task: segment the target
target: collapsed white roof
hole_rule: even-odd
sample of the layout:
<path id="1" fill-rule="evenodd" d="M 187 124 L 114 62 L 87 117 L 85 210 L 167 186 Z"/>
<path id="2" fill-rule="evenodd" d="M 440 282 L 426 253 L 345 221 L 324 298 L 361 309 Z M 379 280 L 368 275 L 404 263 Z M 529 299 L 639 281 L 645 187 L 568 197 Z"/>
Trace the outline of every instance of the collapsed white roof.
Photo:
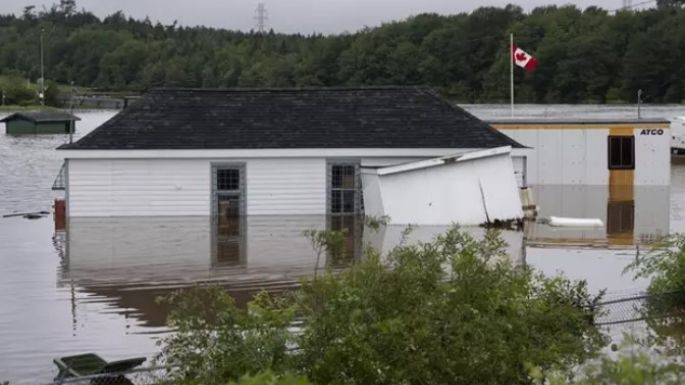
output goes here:
<path id="1" fill-rule="evenodd" d="M 365 212 L 369 215 L 388 215 L 391 224 L 441 225 L 454 223 L 462 225 L 477 225 L 497 220 L 504 221 L 522 218 L 523 214 L 511 156 L 511 146 L 493 148 L 380 168 L 362 168 L 362 180 Z"/>

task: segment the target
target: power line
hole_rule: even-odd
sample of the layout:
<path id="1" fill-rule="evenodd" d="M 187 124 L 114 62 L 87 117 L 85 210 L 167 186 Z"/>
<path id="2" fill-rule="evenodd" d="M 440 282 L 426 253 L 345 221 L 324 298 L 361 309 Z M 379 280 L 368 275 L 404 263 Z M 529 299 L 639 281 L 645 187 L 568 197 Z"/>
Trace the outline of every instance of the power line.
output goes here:
<path id="1" fill-rule="evenodd" d="M 647 0 L 636 3 L 632 3 L 632 0 L 623 0 L 623 6 L 620 8 L 615 9 L 608 11 L 615 13 L 621 11 L 625 11 L 633 9 L 640 6 L 646 5 L 657 2 L 657 0 Z"/>

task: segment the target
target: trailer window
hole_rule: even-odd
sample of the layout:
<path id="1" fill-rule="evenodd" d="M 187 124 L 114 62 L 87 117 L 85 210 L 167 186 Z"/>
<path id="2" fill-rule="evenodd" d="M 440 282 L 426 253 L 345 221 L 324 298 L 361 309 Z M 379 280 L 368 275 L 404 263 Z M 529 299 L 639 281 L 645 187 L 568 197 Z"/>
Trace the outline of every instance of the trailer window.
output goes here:
<path id="1" fill-rule="evenodd" d="M 635 149 L 634 136 L 609 136 L 608 141 L 608 169 L 634 169 L 635 165 Z"/>

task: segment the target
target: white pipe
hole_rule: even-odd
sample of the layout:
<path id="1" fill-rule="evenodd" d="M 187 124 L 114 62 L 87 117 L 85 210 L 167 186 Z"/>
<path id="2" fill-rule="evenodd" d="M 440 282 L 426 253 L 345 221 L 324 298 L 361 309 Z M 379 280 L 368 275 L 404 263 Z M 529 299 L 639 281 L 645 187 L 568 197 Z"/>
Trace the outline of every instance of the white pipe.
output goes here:
<path id="1" fill-rule="evenodd" d="M 604 225 L 601 219 L 595 218 L 579 218 L 559 217 L 551 216 L 549 219 L 549 225 L 555 227 L 603 227 Z"/>

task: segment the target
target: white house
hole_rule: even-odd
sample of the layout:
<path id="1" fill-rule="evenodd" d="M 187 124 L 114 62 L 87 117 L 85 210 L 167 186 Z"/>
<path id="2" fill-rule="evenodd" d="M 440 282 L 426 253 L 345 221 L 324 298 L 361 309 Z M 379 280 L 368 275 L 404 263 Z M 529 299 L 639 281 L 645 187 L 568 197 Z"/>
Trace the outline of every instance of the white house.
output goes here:
<path id="1" fill-rule="evenodd" d="M 78 141 L 59 147 L 65 158 L 66 204 L 68 217 L 157 216 L 208 216 L 213 214 L 286 215 L 360 214 L 364 211 L 360 171 L 362 167 L 382 167 L 446 156 L 455 156 L 478 150 L 509 146 L 518 171 L 523 171 L 528 149 L 465 111 L 444 100 L 430 89 L 419 87 L 379 87 L 367 88 L 258 89 L 205 90 L 197 89 L 159 89 L 153 91 Z M 454 204 L 472 204 L 455 198 Z"/>

